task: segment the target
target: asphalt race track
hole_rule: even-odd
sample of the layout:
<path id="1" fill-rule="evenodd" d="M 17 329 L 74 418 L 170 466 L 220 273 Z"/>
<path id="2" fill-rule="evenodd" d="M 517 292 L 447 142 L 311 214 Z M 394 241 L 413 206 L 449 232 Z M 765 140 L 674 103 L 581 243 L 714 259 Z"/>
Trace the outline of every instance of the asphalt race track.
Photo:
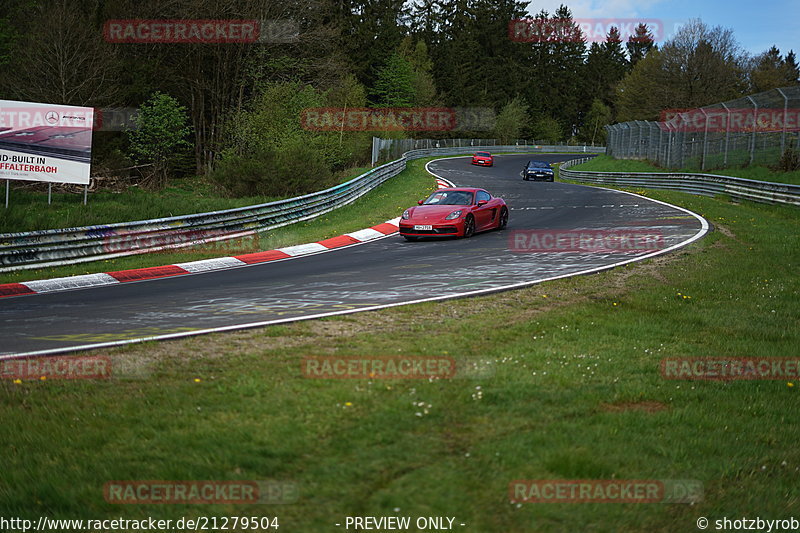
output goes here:
<path id="1" fill-rule="evenodd" d="M 592 187 L 559 183 L 523 182 L 520 172 L 529 158 L 560 162 L 576 155 L 496 156 L 494 168 L 471 167 L 468 157 L 431 161 L 429 170 L 460 185 L 482 187 L 505 199 L 511 209 L 508 229 L 479 234 L 470 239 L 406 241 L 398 235 L 320 254 L 220 271 L 56 293 L 0 299 L 0 358 L 115 345 L 144 339 L 177 337 L 223 329 L 234 329 L 335 313 L 344 313 L 429 299 L 443 299 L 535 283 L 547 279 L 598 270 L 661 253 L 700 238 L 709 229 L 705 221 L 687 211 L 635 195 Z M 663 246 L 657 251 L 557 252 L 518 253 L 509 248 L 514 230 L 644 230 L 663 235 Z M 409 207 L 419 198 L 408 198 Z"/>

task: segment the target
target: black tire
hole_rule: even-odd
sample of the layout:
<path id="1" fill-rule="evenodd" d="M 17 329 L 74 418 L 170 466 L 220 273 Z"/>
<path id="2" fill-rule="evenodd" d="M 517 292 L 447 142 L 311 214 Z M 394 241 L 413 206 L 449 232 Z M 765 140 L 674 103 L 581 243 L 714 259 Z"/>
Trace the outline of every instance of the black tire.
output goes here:
<path id="1" fill-rule="evenodd" d="M 507 226 L 508 222 L 508 212 L 507 208 L 503 207 L 501 211 L 497 229 L 500 230 L 504 229 Z"/>
<path id="2" fill-rule="evenodd" d="M 465 222 L 465 226 L 463 238 L 468 238 L 474 235 L 475 231 L 475 223 L 474 218 L 471 214 L 466 217 Z"/>
<path id="3" fill-rule="evenodd" d="M 418 237 L 414 236 L 410 236 L 404 235 L 402 236 L 408 241 L 412 241 L 410 242 L 417 241 L 418 239 Z"/>

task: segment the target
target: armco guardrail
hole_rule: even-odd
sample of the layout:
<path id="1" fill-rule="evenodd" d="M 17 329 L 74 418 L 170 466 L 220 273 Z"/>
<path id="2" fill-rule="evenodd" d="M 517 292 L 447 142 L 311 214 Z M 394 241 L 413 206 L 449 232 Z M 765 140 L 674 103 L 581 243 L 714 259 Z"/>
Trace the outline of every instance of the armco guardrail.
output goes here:
<path id="1" fill-rule="evenodd" d="M 726 195 L 739 200 L 747 200 L 764 203 L 780 203 L 800 206 L 800 186 L 796 185 L 709 174 L 681 173 L 606 172 L 570 170 L 572 166 L 585 162 L 590 158 L 582 158 L 561 163 L 559 176 L 570 180 L 589 183 L 677 190 L 694 194 L 709 196 Z"/>
<path id="2" fill-rule="evenodd" d="M 482 149 L 507 152 L 562 151 L 601 152 L 605 148 L 565 146 L 502 146 L 480 147 L 472 147 L 411 150 L 398 159 L 375 168 L 347 182 L 325 190 L 294 198 L 247 207 L 174 217 L 85 227 L 4 234 L 0 234 L 0 272 L 24 269 L 50 267 L 172 249 L 242 237 L 315 217 L 352 202 L 403 170 L 408 160 L 437 155 L 453 155 L 470 153 Z"/>

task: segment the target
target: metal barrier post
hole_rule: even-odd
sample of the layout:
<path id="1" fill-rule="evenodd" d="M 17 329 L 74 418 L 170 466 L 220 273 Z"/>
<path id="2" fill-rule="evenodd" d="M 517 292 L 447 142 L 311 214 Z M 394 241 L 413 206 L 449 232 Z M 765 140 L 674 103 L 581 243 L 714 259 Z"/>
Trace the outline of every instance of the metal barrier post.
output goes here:
<path id="1" fill-rule="evenodd" d="M 723 166 L 727 166 L 728 158 L 728 152 L 730 133 L 730 125 L 731 119 L 730 110 L 725 103 L 720 104 L 724 107 L 727 112 L 726 124 L 725 127 L 726 133 L 725 137 L 724 152 Z"/>
<path id="2" fill-rule="evenodd" d="M 785 140 L 787 128 L 786 124 L 788 117 L 788 99 L 784 92 L 779 88 L 775 89 L 783 96 L 784 100 L 784 107 L 783 126 L 781 136 L 781 158 L 783 154 L 785 149 Z"/>
<path id="3" fill-rule="evenodd" d="M 643 129 L 640 121 L 634 121 L 637 128 L 638 132 L 637 142 L 635 156 L 637 159 L 641 159 L 641 152 L 643 144 Z"/>
<path id="4" fill-rule="evenodd" d="M 686 138 L 687 136 L 685 131 L 683 132 L 679 132 L 678 134 L 681 140 L 680 141 L 679 159 L 678 168 L 683 168 L 685 165 L 685 157 L 687 150 L 687 142 Z"/>
<path id="5" fill-rule="evenodd" d="M 628 158 L 629 154 L 630 138 L 630 129 L 628 123 L 623 123 L 624 125 L 620 126 L 623 128 L 622 137 L 622 145 L 620 151 L 621 156 L 624 158 Z M 628 131 L 628 140 L 626 145 L 624 134 Z"/>
<path id="6" fill-rule="evenodd" d="M 746 97 L 752 102 L 754 106 L 753 121 L 753 130 L 751 140 L 750 160 L 748 164 L 752 165 L 754 161 L 754 155 L 756 139 L 756 129 L 757 121 L 758 105 L 752 97 L 748 96 Z"/>
<path id="7" fill-rule="evenodd" d="M 9 205 L 9 196 L 10 184 L 10 180 L 6 180 L 6 187 L 5 204 L 5 208 L 7 209 Z"/>
<path id="8" fill-rule="evenodd" d="M 661 158 L 662 139 L 663 137 L 663 128 L 659 126 L 656 127 L 659 127 L 659 139 L 655 157 L 654 159 L 657 163 L 661 164 L 660 160 Z"/>
<path id="9" fill-rule="evenodd" d="M 701 165 L 701 170 L 705 170 L 706 166 L 707 150 L 708 124 L 708 117 L 704 109 L 700 107 L 700 111 L 704 114 L 704 135 L 702 156 Z"/>
<path id="10" fill-rule="evenodd" d="M 670 168 L 671 159 L 670 161 L 672 142 L 672 133 L 671 126 L 669 122 L 665 122 L 665 125 L 668 129 L 668 137 L 666 150 L 666 154 L 665 167 Z"/>

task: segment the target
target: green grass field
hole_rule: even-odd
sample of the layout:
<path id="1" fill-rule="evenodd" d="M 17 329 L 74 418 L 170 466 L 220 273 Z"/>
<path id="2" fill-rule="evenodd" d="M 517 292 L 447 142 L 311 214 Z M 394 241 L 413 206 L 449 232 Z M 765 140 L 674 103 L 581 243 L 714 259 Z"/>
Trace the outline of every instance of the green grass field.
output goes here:
<path id="1" fill-rule="evenodd" d="M 52 204 L 47 205 L 47 193 L 11 189 L 9 209 L 0 209 L 0 233 L 9 233 L 57 228 L 75 227 L 160 218 L 241 207 L 279 200 L 281 198 L 261 197 L 227 198 L 221 196 L 209 180 L 199 177 L 189 177 L 174 180 L 164 190 L 148 191 L 133 187 L 119 193 L 104 191 L 89 193 L 87 205 L 83 206 L 83 194 L 53 193 Z M 344 182 L 367 171 L 368 167 L 342 171 L 338 176 L 338 182 Z M 5 195 L 5 183 L 1 192 Z"/>
<path id="2" fill-rule="evenodd" d="M 787 518 L 796 513 L 800 492 L 800 426 L 796 422 L 799 383 L 792 380 L 714 382 L 664 380 L 659 361 L 669 357 L 797 357 L 800 344 L 800 238 L 798 209 L 729 202 L 670 191 L 647 191 L 648 196 L 686 207 L 705 216 L 716 228 L 709 236 L 676 253 L 599 274 L 562 280 L 493 295 L 103 351 L 118 365 L 140 369 L 147 377 L 135 380 L 0 382 L 0 447 L 0 508 L 5 516 L 81 518 L 124 517 L 279 516 L 282 531 L 336 531 L 347 515 L 449 516 L 468 526 L 457 530 L 481 532 L 639 531 L 656 532 L 696 531 L 696 518 Z M 103 499 L 103 484 L 115 480 L 264 480 L 296 481 L 300 499 L 290 505 L 113 505 Z M 693 504 L 510 503 L 507 486 L 515 479 L 610 479 L 696 479 L 704 484 L 704 501 Z M 370 356 L 398 355 L 491 357 L 497 370 L 492 378 L 447 380 L 324 380 L 303 378 L 300 359 L 308 355 Z"/>
<path id="3" fill-rule="evenodd" d="M 703 171 L 696 169 L 671 169 L 658 166 L 647 161 L 627 159 L 618 159 L 605 155 L 599 155 L 588 162 L 572 167 L 577 170 L 611 172 L 685 172 L 714 174 L 781 183 L 800 184 L 800 170 L 791 172 L 779 172 L 765 166 L 754 166 L 718 169 L 711 169 Z"/>

